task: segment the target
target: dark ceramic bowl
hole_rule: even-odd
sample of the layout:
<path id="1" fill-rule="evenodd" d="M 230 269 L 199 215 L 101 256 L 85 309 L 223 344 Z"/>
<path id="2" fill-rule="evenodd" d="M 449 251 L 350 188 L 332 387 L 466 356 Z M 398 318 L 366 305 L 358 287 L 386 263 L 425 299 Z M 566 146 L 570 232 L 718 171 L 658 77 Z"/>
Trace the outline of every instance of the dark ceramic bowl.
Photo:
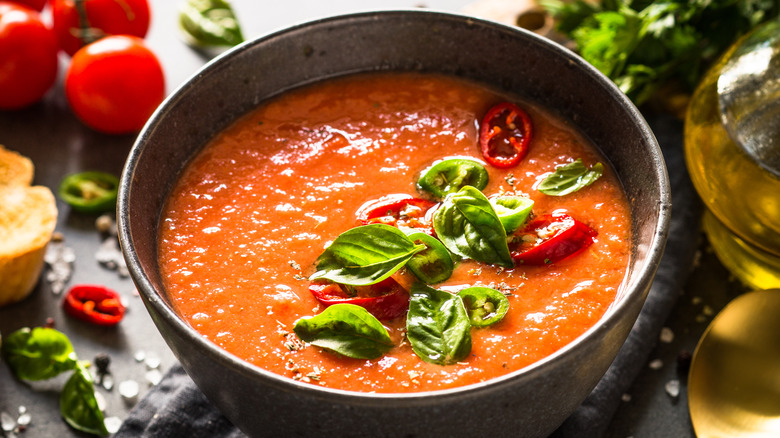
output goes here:
<path id="1" fill-rule="evenodd" d="M 167 99 L 144 128 L 132 150 L 122 177 L 118 210 L 121 242 L 130 272 L 157 327 L 196 384 L 227 417 L 250 436 L 485 436 L 540 437 L 549 434 L 579 405 L 603 375 L 626 338 L 642 306 L 662 254 L 669 224 L 670 194 L 664 162 L 655 138 L 638 111 L 610 81 L 569 51 L 549 41 L 519 29 L 457 15 L 418 10 L 366 13 L 336 17 L 304 24 L 245 43 L 208 64 Z M 376 70 L 437 72 L 466 78 L 517 94 L 555 112 L 576 124 L 611 161 L 627 191 L 634 220 L 632 258 L 619 299 L 596 326 L 555 354 L 524 369 L 478 384 L 455 389 L 409 394 L 368 394 L 329 389 L 293 381 L 243 362 L 203 338 L 173 311 L 162 283 L 157 258 L 158 222 L 162 206 L 181 169 L 216 133 L 267 98 L 302 85 L 341 75 Z"/>

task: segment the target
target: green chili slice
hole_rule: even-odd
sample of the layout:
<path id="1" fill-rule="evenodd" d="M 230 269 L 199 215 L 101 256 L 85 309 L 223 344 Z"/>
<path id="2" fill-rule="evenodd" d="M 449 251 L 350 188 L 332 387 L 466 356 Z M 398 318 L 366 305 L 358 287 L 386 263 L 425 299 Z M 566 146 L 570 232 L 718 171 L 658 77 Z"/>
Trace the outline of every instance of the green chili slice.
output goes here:
<path id="1" fill-rule="evenodd" d="M 119 181 L 117 177 L 109 173 L 94 171 L 88 171 L 69 175 L 62 180 L 59 189 L 59 196 L 76 211 L 84 213 L 101 213 L 115 210 L 116 206 Z"/>
<path id="2" fill-rule="evenodd" d="M 457 192 L 464 186 L 472 186 L 480 190 L 485 188 L 489 179 L 488 173 L 484 165 L 479 161 L 469 158 L 458 158 L 454 157 L 438 161 L 422 172 L 417 184 L 420 189 L 428 192 L 439 198 L 444 198 L 447 194 Z"/>
<path id="3" fill-rule="evenodd" d="M 413 232 L 407 235 L 415 244 L 423 244 L 426 248 L 412 256 L 409 260 L 406 265 L 418 279 L 427 284 L 435 284 L 446 280 L 452 275 L 454 264 L 451 255 L 444 245 L 437 239 L 427 234 L 420 232 Z"/>
<path id="4" fill-rule="evenodd" d="M 503 319 L 507 312 L 509 307 L 509 301 L 506 296 L 497 290 L 485 287 L 469 287 L 458 292 L 458 296 L 462 299 L 473 327 L 485 327 L 496 323 Z"/>
<path id="5" fill-rule="evenodd" d="M 518 229 L 527 219 L 533 207 L 534 201 L 527 197 L 519 196 L 500 195 L 500 196 L 491 197 L 490 201 L 494 208 L 507 234 L 509 234 Z"/>

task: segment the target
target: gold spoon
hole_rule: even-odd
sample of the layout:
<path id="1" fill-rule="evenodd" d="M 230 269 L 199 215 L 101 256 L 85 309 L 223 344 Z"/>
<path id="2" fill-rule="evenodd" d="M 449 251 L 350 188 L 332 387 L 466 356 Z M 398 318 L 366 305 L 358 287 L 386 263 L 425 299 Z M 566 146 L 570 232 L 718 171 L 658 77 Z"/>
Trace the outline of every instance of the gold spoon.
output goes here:
<path id="1" fill-rule="evenodd" d="M 746 293 L 733 300 L 715 318 L 704 333 L 694 354 L 689 373 L 688 386 L 689 409 L 694 429 L 698 438 L 724 438 L 729 437 L 780 438 L 780 288 Z"/>

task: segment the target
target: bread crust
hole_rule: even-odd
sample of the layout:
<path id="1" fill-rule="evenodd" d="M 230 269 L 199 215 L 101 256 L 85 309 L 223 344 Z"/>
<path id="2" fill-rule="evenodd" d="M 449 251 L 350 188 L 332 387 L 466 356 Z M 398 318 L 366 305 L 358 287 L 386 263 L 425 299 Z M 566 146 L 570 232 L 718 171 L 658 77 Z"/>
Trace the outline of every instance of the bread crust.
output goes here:
<path id="1" fill-rule="evenodd" d="M 0 306 L 4 306 L 21 300 L 28 296 L 38 282 L 43 266 L 46 248 L 51 238 L 57 222 L 57 211 L 55 198 L 49 188 L 41 186 L 31 186 L 34 170 L 32 163 L 28 158 L 0 146 Z"/>

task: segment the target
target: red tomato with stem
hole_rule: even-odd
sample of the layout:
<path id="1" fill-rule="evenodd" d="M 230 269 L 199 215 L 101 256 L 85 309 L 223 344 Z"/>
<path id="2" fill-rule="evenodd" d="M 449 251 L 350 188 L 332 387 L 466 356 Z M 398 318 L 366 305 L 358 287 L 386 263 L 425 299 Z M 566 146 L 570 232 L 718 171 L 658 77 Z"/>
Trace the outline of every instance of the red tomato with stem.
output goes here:
<path id="1" fill-rule="evenodd" d="M 80 14 L 76 0 L 52 0 L 52 24 L 61 48 L 72 57 L 82 46 L 108 35 L 130 35 L 142 38 L 146 36 L 150 22 L 150 11 L 148 0 L 84 0 L 82 4 L 84 9 L 84 14 Z M 80 21 L 85 17 L 85 22 Z"/>
<path id="2" fill-rule="evenodd" d="M 56 80 L 58 67 L 57 44 L 54 34 L 41 20 L 39 14 L 30 8 L 13 3 L 0 1 L 0 109 L 15 109 L 27 106 L 40 100 Z"/>
<path id="3" fill-rule="evenodd" d="M 74 112 L 85 124 L 98 131 L 111 134 L 118 134 L 138 132 L 165 97 L 165 87 L 164 74 L 159 61 L 153 52 L 146 47 L 141 39 L 133 36 L 115 35 L 106 37 L 79 50 L 73 57 L 65 78 L 65 92 L 69 103 Z"/>

